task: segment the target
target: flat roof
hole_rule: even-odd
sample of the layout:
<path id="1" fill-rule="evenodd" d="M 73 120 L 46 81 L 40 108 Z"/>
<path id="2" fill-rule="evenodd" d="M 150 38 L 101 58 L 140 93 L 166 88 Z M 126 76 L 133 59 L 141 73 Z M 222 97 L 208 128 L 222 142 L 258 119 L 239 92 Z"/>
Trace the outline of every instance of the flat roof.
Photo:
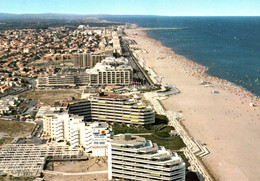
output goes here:
<path id="1" fill-rule="evenodd" d="M 112 139 L 111 144 L 129 145 L 134 146 L 134 145 L 138 145 L 142 144 L 146 142 L 146 139 L 142 137 L 138 136 L 136 136 L 129 134 L 122 134 L 114 136 L 113 141 Z"/>

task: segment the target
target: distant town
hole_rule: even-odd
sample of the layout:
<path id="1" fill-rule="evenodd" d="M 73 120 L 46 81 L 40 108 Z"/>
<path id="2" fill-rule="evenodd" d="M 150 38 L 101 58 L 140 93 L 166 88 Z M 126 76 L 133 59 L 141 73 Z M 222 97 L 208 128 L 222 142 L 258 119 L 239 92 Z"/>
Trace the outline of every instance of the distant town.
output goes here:
<path id="1" fill-rule="evenodd" d="M 183 118 L 180 113 L 166 111 L 160 101 L 179 92 L 175 85 L 162 85 L 162 78 L 140 60 L 137 53 L 147 53 L 145 49 L 137 48 L 135 40 L 125 33 L 125 29 L 133 29 L 138 26 L 132 24 L 102 21 L 95 18 L 67 20 L 33 20 L 16 23 L 9 21 L 4 21 L 0 25 L 0 115 L 0 180 L 20 179 L 25 180 L 77 180 L 184 180 L 190 181 L 203 180 L 211 180 L 208 170 L 202 164 L 200 158 L 210 153 L 206 146 L 191 138 L 183 126 L 182 122 Z"/>

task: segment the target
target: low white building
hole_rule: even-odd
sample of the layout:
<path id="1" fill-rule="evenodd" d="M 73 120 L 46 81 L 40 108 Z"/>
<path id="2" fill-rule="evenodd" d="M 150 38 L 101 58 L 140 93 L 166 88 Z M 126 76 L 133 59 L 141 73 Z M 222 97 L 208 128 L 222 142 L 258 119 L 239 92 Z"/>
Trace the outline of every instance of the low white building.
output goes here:
<path id="1" fill-rule="evenodd" d="M 10 109 L 10 105 L 8 105 L 8 104 L 4 102 L 0 102 L 0 114 L 2 114 L 9 113 Z"/>
<path id="2" fill-rule="evenodd" d="M 19 100 L 18 96 L 5 96 L 7 97 L 2 97 L 4 98 L 0 99 L 0 114 L 9 113 L 11 108 L 16 106 L 19 102 Z"/>
<path id="3" fill-rule="evenodd" d="M 67 111 L 63 111 L 65 112 L 59 113 L 52 112 L 54 113 L 47 112 L 43 118 L 43 122 L 44 134 L 54 139 L 58 142 L 63 141 L 67 142 L 72 148 L 76 147 L 83 148 L 87 152 L 92 152 L 92 156 L 107 156 L 107 143 L 109 142 L 112 135 L 112 130 L 107 123 L 103 122 L 83 122 L 84 116 L 70 115 Z"/>

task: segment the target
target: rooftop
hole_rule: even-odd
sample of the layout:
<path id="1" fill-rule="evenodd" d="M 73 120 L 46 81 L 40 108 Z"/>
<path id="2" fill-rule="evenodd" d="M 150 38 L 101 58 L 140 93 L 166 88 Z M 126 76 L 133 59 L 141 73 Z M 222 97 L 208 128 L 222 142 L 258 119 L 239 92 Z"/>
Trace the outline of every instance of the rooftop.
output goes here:
<path id="1" fill-rule="evenodd" d="M 125 133 L 127 134 L 122 134 L 114 136 L 113 142 L 112 140 L 111 143 L 112 144 L 127 145 L 132 146 L 136 146 L 141 144 L 145 144 L 146 143 L 146 139 L 142 137 L 136 136 L 129 134 Z"/>

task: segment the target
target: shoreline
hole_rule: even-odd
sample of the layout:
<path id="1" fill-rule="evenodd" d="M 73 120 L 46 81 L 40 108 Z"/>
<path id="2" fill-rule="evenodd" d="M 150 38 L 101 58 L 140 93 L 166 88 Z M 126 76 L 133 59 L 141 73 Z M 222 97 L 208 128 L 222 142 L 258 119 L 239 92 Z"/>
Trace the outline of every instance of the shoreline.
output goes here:
<path id="1" fill-rule="evenodd" d="M 187 66 L 193 74 L 197 77 L 205 80 L 205 82 L 210 82 L 214 80 L 222 84 L 224 84 L 222 88 L 226 88 L 230 90 L 231 92 L 236 93 L 238 94 L 236 95 L 241 95 L 243 94 L 245 96 L 251 97 L 252 101 L 254 101 L 258 102 L 260 99 L 260 94 L 259 96 L 255 94 L 252 93 L 248 90 L 242 86 L 235 83 L 229 81 L 225 79 L 220 78 L 216 76 L 211 75 L 207 73 L 208 67 L 200 64 L 194 61 L 187 58 L 183 55 L 180 55 L 176 53 L 170 48 L 163 45 L 162 42 L 159 41 L 155 39 L 151 38 L 147 36 L 146 30 L 139 29 L 135 29 L 140 32 L 145 39 L 149 39 L 152 42 L 157 46 L 159 46 L 163 47 L 168 54 L 172 55 L 176 55 L 182 57 L 183 60 L 182 60 L 184 64 L 185 60 L 188 65 Z"/>
<path id="2" fill-rule="evenodd" d="M 259 119 L 260 121 L 259 110 L 259 97 L 253 95 L 246 89 L 226 80 L 206 74 L 207 67 L 198 64 L 180 55 L 175 54 L 172 49 L 162 45 L 162 43 L 147 36 L 146 32 L 134 29 L 129 29 L 125 31 L 129 38 L 136 41 L 138 45 L 130 45 L 145 50 L 147 53 L 140 52 L 136 53 L 140 61 L 141 60 L 158 75 L 163 78 L 163 84 L 172 84 L 178 88 L 181 92 L 180 94 L 171 96 L 166 100 L 161 101 L 168 111 L 182 112 L 185 119 L 182 123 L 188 131 L 190 135 L 204 144 L 206 144 L 211 154 L 202 159 L 217 180 L 255 180 L 260 177 L 256 170 L 260 168 L 257 163 L 260 161 L 257 150 L 260 149 L 260 145 L 255 143 L 259 142 L 258 135 L 260 128 Z M 210 88 L 200 84 L 201 81 L 210 82 Z M 249 107 L 250 102 L 254 102 L 257 107 Z M 212 94 L 211 90 L 218 90 L 219 94 Z M 248 144 L 245 148 L 244 144 Z"/>

